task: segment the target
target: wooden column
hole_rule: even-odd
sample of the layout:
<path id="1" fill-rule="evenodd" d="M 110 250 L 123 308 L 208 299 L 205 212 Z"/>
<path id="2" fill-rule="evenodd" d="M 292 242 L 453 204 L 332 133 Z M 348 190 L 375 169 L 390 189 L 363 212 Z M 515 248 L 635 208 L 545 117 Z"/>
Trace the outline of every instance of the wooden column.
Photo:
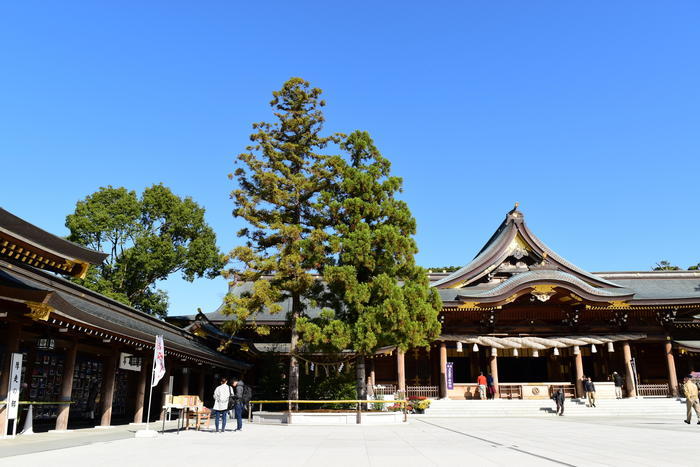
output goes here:
<path id="1" fill-rule="evenodd" d="M 203 402 L 205 397 L 205 373 L 203 369 L 202 368 L 199 372 L 198 381 L 198 395 L 201 401 Z"/>
<path id="2" fill-rule="evenodd" d="M 17 323 L 8 323 L 7 330 L 6 349 L 7 353 L 5 365 L 2 370 L 2 378 L 0 378 L 0 400 L 6 400 L 8 391 L 9 377 L 11 362 L 11 353 L 15 353 L 19 351 L 20 338 L 21 332 L 21 326 Z M 4 405 L 0 407 L 0 438 L 7 433 L 5 407 Z M 27 365 L 25 361 L 23 365 Z"/>
<path id="3" fill-rule="evenodd" d="M 398 381 L 397 382 L 398 390 L 405 392 L 406 388 L 405 371 L 405 353 L 397 348 L 397 377 Z"/>
<path id="4" fill-rule="evenodd" d="M 112 410 L 114 391 L 115 379 L 119 354 L 118 351 L 114 351 L 114 353 L 106 359 L 105 368 L 102 379 L 102 384 L 103 384 L 101 397 L 102 405 L 100 426 L 105 427 L 110 426 L 111 422 Z"/>
<path id="5" fill-rule="evenodd" d="M 628 397 L 636 397 L 636 391 L 634 381 L 634 377 L 632 369 L 631 360 L 631 351 L 629 342 L 625 341 L 623 344 L 623 353 L 625 368 L 625 373 L 627 393 Z"/>
<path id="6" fill-rule="evenodd" d="M 576 393 L 578 398 L 583 398 L 585 394 L 584 390 L 583 379 L 584 374 L 583 370 L 582 353 L 579 348 L 579 353 L 574 356 L 575 362 Z"/>
<path id="7" fill-rule="evenodd" d="M 162 378 L 159 383 L 161 387 L 161 405 L 157 409 L 160 413 L 160 421 L 164 418 L 165 414 L 162 407 L 166 404 L 166 398 L 167 394 L 172 394 L 171 388 L 169 386 L 169 381 L 172 369 L 171 368 L 171 362 L 165 359 L 165 372 Z"/>
<path id="8" fill-rule="evenodd" d="M 440 398 L 447 398 L 447 351 L 445 342 L 440 342 L 440 377 L 439 394 Z"/>
<path id="9" fill-rule="evenodd" d="M 134 418 L 133 423 L 143 423 L 144 407 L 147 385 L 149 379 L 148 377 L 152 369 L 152 359 L 147 357 L 143 357 L 137 385 L 135 404 Z"/>
<path id="10" fill-rule="evenodd" d="M 492 348 L 492 353 L 489 358 L 490 373 L 493 379 L 495 392 L 494 395 L 494 399 L 500 398 L 500 394 L 498 378 L 498 368 L 497 355 L 494 355 L 493 352 L 496 348 Z"/>
<path id="11" fill-rule="evenodd" d="M 63 370 L 60 400 L 63 401 L 69 402 L 71 399 L 73 380 L 77 351 L 77 341 L 74 339 L 66 353 Z M 59 411 L 57 416 L 55 428 L 56 431 L 63 431 L 67 430 L 68 426 L 70 408 L 70 404 L 66 404 L 59 407 Z"/>
<path id="12" fill-rule="evenodd" d="M 676 372 L 675 363 L 673 354 L 672 343 L 669 336 L 664 343 L 664 348 L 666 355 L 668 371 L 670 393 L 672 397 L 678 397 L 679 393 L 678 380 Z"/>
<path id="13" fill-rule="evenodd" d="M 370 361 L 369 377 L 369 381 L 372 386 L 375 386 L 376 384 L 375 362 L 375 358 L 373 356 Z"/>
<path id="14" fill-rule="evenodd" d="M 189 395 L 189 385 L 190 373 L 189 368 L 182 368 L 181 371 L 182 376 L 181 387 L 181 395 Z"/>

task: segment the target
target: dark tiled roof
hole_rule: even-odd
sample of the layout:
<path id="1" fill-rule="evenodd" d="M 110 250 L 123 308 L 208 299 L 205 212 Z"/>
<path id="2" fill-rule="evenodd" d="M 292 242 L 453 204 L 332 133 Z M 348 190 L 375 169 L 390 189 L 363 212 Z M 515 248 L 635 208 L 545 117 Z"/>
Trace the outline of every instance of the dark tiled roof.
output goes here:
<path id="1" fill-rule="evenodd" d="M 156 335 L 163 335 L 166 350 L 173 350 L 209 361 L 229 368 L 247 369 L 250 365 L 229 358 L 221 353 L 201 343 L 196 336 L 182 329 L 84 288 L 64 279 L 41 271 L 31 270 L 14 266 L 11 270 L 5 269 L 7 265 L 0 261 L 0 284 L 16 288 L 18 283 L 33 290 L 41 290 L 50 294 L 48 304 L 55 308 L 58 315 L 129 338 L 147 343 L 153 343 Z"/>
<path id="2" fill-rule="evenodd" d="M 0 228 L 10 234 L 22 240 L 39 248 L 47 250 L 61 257 L 71 259 L 77 260 L 93 264 L 101 264 L 108 255 L 104 253 L 89 249 L 52 234 L 24 220 L 1 208 L 0 209 Z"/>

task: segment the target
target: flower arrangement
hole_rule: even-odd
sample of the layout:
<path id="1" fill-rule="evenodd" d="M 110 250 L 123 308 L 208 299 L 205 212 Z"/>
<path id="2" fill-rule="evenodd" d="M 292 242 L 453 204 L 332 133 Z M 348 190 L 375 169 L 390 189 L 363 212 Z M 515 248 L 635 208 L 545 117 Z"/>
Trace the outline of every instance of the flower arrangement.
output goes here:
<path id="1" fill-rule="evenodd" d="M 430 408 L 431 400 L 426 397 L 422 396 L 409 396 L 408 400 L 410 401 L 409 407 L 411 407 L 411 412 L 418 413 L 423 413 L 425 409 Z"/>

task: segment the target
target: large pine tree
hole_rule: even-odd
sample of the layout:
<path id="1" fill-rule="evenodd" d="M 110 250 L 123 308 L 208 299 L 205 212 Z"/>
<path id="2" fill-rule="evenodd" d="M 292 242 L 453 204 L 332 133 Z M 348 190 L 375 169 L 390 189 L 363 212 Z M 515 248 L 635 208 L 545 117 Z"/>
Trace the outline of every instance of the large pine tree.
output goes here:
<path id="1" fill-rule="evenodd" d="M 333 176 L 333 169 L 329 157 L 322 152 L 327 145 L 338 141 L 337 135 L 321 136 L 324 118 L 321 108 L 326 104 L 320 98 L 322 91 L 300 78 L 291 78 L 274 94 L 271 103 L 276 119 L 274 123 L 253 123 L 254 132 L 250 137 L 252 143 L 238 158 L 238 167 L 231 176 L 236 178 L 239 187 L 231 193 L 235 204 L 234 216 L 242 218 L 251 226 L 238 231 L 238 235 L 247 239 L 246 245 L 235 248 L 230 254 L 236 265 L 229 271 L 234 281 L 253 282 L 251 292 L 242 296 L 228 295 L 226 301 L 226 312 L 234 316 L 238 324 L 262 311 L 281 312 L 280 302 L 291 298 L 291 310 L 288 317 L 291 330 L 291 341 L 288 387 L 289 399 L 299 399 L 299 364 L 296 356 L 299 346 L 298 320 L 305 316 L 305 310 L 317 282 L 313 275 L 325 258 L 326 231 L 329 219 L 319 215 L 317 202 L 320 194 L 326 191 Z"/>
<path id="2" fill-rule="evenodd" d="M 374 354 L 378 347 L 393 345 L 403 351 L 413 347 L 426 347 L 439 336 L 441 327 L 437 317 L 442 304 L 437 292 L 430 288 L 426 271 L 415 264 L 414 256 L 418 250 L 413 236 L 416 232 L 416 223 L 406 203 L 396 198 L 402 187 L 402 179 L 390 174 L 391 163 L 379 153 L 368 132 L 355 131 L 340 144 L 347 157 L 333 159 L 339 178 L 319 200 L 325 214 L 331 221 L 334 230 L 328 238 L 332 262 L 322 264 L 323 277 L 327 285 L 326 305 L 337 310 L 332 320 L 302 320 L 301 326 L 305 339 L 320 344 L 333 343 L 334 334 L 350 334 L 351 344 L 357 356 L 356 369 L 358 397 L 366 398 L 365 357 Z"/>

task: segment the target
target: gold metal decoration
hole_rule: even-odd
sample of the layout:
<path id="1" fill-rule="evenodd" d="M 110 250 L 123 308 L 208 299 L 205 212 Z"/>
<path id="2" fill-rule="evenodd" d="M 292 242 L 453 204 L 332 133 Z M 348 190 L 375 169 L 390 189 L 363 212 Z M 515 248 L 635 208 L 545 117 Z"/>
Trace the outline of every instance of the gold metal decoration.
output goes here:
<path id="1" fill-rule="evenodd" d="M 539 301 L 544 302 L 548 301 L 556 293 L 555 286 L 556 285 L 544 284 L 533 285 L 533 289 L 530 294 L 539 300 Z"/>
<path id="2" fill-rule="evenodd" d="M 28 302 L 30 301 L 24 303 L 32 310 L 25 315 L 29 317 L 35 321 L 43 320 L 41 321 L 47 321 L 51 312 L 55 310 L 52 307 L 44 303 L 34 302 Z"/>

